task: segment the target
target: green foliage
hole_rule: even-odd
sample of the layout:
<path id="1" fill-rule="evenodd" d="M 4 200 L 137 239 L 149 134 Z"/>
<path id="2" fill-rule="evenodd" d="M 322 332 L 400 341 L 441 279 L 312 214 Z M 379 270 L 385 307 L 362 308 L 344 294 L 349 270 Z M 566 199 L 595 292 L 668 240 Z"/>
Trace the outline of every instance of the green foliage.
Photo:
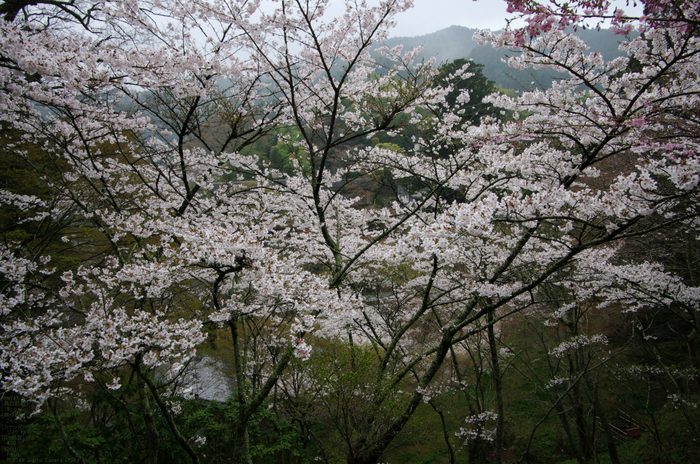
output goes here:
<path id="1" fill-rule="evenodd" d="M 303 425 L 314 439 L 313 447 L 309 443 L 309 456 L 317 455 L 332 463 L 346 462 L 350 456 L 358 458 L 371 450 L 379 436 L 379 432 L 399 414 L 404 394 L 400 392 L 400 386 L 390 386 L 377 381 L 380 367 L 373 347 L 361 347 L 337 340 L 331 345 L 316 349 L 309 361 L 297 364 L 296 369 L 301 370 L 311 378 L 306 382 L 313 387 L 303 395 L 296 392 L 283 406 L 290 419 Z"/>
<path id="2" fill-rule="evenodd" d="M 391 142 L 378 142 L 374 144 L 377 148 L 384 149 L 399 153 L 404 151 L 404 149 L 399 145 L 395 143 Z M 378 139 L 374 138 L 373 141 Z"/>
<path id="3" fill-rule="evenodd" d="M 483 73 L 484 65 L 463 59 L 458 59 L 450 63 L 444 64 L 435 82 L 435 86 L 445 86 L 449 84 L 453 84 L 453 90 L 446 96 L 449 112 L 459 115 L 463 123 L 478 125 L 484 116 L 497 116 L 493 105 L 483 102 L 484 97 L 493 93 L 496 89 L 494 82 L 488 79 Z M 458 97 L 466 92 L 469 94 L 469 101 L 465 103 L 458 102 Z M 457 72 L 465 67 L 470 76 L 465 78 L 457 76 Z"/>
<path id="4" fill-rule="evenodd" d="M 78 409 L 71 409 L 56 413 L 46 413 L 28 421 L 26 425 L 26 439 L 21 446 L 8 447 L 8 462 L 76 462 L 75 458 L 68 450 L 68 444 L 88 463 L 104 462 L 105 458 L 112 462 L 134 462 L 138 460 L 139 451 L 128 428 L 128 424 L 117 415 L 111 416 L 107 422 L 100 417 L 97 404 L 92 411 L 82 411 Z M 65 433 L 68 443 L 62 438 L 61 427 Z"/>
<path id="5" fill-rule="evenodd" d="M 59 412 L 60 423 L 55 413 L 47 412 L 20 424 L 25 432 L 21 446 L 5 447 L 7 462 L 74 462 L 75 458 L 68 450 L 68 444 L 88 463 L 141 462 L 149 443 L 143 441 L 144 431 L 143 412 L 137 403 L 129 400 L 129 395 L 136 395 L 133 386 L 122 386 L 121 401 L 106 392 L 93 394 L 90 399 L 91 410 L 68 409 Z M 232 399 L 225 403 L 199 400 L 180 400 L 181 413 L 175 416 L 176 423 L 182 435 L 195 446 L 203 463 L 225 463 L 232 455 L 235 425 L 237 421 L 238 406 Z M 250 423 L 251 455 L 255 463 L 295 463 L 310 462 L 309 452 L 304 449 L 304 439 L 297 428 L 273 407 L 263 407 Z M 159 435 L 160 448 L 158 462 L 163 464 L 190 463 L 190 458 L 176 441 L 165 420 L 154 405 L 151 405 Z M 205 442 L 198 446 L 195 440 L 199 437 L 207 438 Z M 68 439 L 67 443 L 62 439 L 61 426 Z"/>
<path id="6" fill-rule="evenodd" d="M 298 171 L 299 167 L 303 173 L 310 173 L 310 164 L 307 153 L 301 146 L 302 139 L 300 131 L 294 127 L 279 128 L 260 138 L 243 149 L 242 153 L 246 155 L 256 155 L 260 160 L 261 168 L 270 168 L 284 174 L 291 174 Z M 251 178 L 249 173 L 232 172 L 224 176 L 224 180 L 229 181 L 237 179 L 241 173 L 244 179 Z"/>

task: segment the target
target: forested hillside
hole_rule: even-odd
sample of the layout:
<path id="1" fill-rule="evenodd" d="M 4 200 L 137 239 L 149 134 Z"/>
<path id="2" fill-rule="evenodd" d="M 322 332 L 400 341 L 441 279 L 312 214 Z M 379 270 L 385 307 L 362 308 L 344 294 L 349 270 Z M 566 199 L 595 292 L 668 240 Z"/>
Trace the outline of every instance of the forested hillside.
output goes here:
<path id="1" fill-rule="evenodd" d="M 452 26 L 437 32 L 417 37 L 393 37 L 387 40 L 386 44 L 391 47 L 401 44 L 408 49 L 422 47 L 422 51 L 418 54 L 418 58 L 425 60 L 435 57 L 439 63 L 449 62 L 459 59 L 470 59 L 485 66 L 483 74 L 505 89 L 526 90 L 550 87 L 553 80 L 565 78 L 567 74 L 551 69 L 536 69 L 518 70 L 508 66 L 507 58 L 516 54 L 506 49 L 495 49 L 489 44 L 481 45 L 472 38 L 478 30 L 459 26 Z M 609 29 L 594 29 L 579 29 L 573 34 L 582 39 L 589 48 L 589 52 L 599 52 L 605 60 L 611 60 L 623 55 L 618 46 L 624 39 Z"/>
<path id="2" fill-rule="evenodd" d="M 17 0 L 0 2 L 0 393 L 4 423 L 2 462 L 275 463 L 687 463 L 700 461 L 700 281 L 700 156 L 700 6 L 697 0 L 643 0 L 645 16 L 635 17 L 596 1 L 508 2 L 511 14 L 525 19 L 525 27 L 478 33 L 469 57 L 487 50 L 508 50 L 512 69 L 562 77 L 515 89 L 489 80 L 489 65 L 440 55 L 434 62 L 387 40 L 394 16 L 412 6 L 405 0 L 388 0 L 369 6 L 348 0 L 343 16 L 327 17 L 329 0 L 298 1 L 118 0 L 94 1 Z M 457 27 L 441 32 L 438 48 L 468 40 Z M 619 54 L 597 53 L 584 41 L 621 42 Z M 569 32 L 583 25 L 611 24 L 609 32 Z"/>

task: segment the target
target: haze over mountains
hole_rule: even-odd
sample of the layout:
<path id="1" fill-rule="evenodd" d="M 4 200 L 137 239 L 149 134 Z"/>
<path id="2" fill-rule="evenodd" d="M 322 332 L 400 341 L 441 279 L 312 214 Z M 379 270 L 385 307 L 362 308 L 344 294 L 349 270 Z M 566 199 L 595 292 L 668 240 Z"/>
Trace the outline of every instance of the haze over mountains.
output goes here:
<path id="1" fill-rule="evenodd" d="M 518 71 L 508 66 L 502 59 L 513 53 L 505 49 L 495 49 L 489 44 L 482 46 L 473 40 L 473 36 L 477 29 L 460 26 L 452 26 L 430 34 L 414 37 L 397 37 L 388 39 L 385 43 L 389 48 L 403 43 L 405 51 L 417 47 L 423 47 L 418 59 L 428 59 L 435 56 L 440 63 L 452 61 L 461 58 L 466 58 L 485 65 L 483 73 L 497 84 L 505 88 L 521 90 L 537 87 L 547 88 L 553 80 L 563 75 L 547 70 L 532 70 Z M 616 35 L 609 28 L 599 30 L 580 30 L 575 34 L 582 38 L 589 46 L 591 52 L 600 52 L 607 61 L 623 54 L 618 48 L 621 37 Z"/>

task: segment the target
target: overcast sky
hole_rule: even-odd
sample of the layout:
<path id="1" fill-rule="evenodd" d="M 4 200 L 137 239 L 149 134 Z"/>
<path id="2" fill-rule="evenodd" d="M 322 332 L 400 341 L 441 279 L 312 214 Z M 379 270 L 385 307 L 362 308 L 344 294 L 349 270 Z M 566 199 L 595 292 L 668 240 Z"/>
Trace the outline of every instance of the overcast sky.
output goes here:
<path id="1" fill-rule="evenodd" d="M 435 32 L 453 25 L 457 25 L 472 28 L 498 30 L 504 27 L 506 23 L 505 18 L 509 15 L 506 11 L 506 2 L 502 0 L 413 0 L 415 6 L 406 12 L 402 13 L 396 17 L 397 25 L 389 34 L 394 37 L 413 36 L 419 36 Z M 636 10 L 637 14 L 641 14 L 641 5 L 636 8 L 627 6 L 625 0 L 611 0 L 612 5 L 617 5 L 630 14 Z"/>
<path id="2" fill-rule="evenodd" d="M 479 1 L 465 0 L 414 0 L 414 7 L 406 12 L 397 15 L 396 19 L 397 25 L 391 32 L 391 36 L 399 37 L 404 36 L 418 36 L 428 34 L 455 25 L 476 28 L 497 30 L 505 27 L 505 19 L 508 14 L 506 10 L 506 2 L 502 0 L 483 0 Z"/>

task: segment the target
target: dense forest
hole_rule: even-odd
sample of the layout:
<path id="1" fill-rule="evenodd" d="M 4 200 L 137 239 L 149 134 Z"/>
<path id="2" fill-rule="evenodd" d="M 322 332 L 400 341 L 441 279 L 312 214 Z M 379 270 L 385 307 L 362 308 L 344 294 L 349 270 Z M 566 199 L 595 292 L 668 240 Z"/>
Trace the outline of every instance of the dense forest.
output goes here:
<path id="1" fill-rule="evenodd" d="M 700 461 L 700 281 L 700 156 L 700 5 L 694 0 L 646 0 L 641 18 L 590 0 L 564 3 L 508 1 L 510 13 L 526 21 L 498 32 L 450 28 L 427 37 L 388 39 L 394 16 L 410 7 L 408 0 L 387 0 L 370 6 L 348 1 L 345 15 L 332 18 L 324 14 L 329 1 L 24 0 L 0 2 L 0 397 L 4 422 L 1 462 L 278 463 L 683 463 Z"/>

